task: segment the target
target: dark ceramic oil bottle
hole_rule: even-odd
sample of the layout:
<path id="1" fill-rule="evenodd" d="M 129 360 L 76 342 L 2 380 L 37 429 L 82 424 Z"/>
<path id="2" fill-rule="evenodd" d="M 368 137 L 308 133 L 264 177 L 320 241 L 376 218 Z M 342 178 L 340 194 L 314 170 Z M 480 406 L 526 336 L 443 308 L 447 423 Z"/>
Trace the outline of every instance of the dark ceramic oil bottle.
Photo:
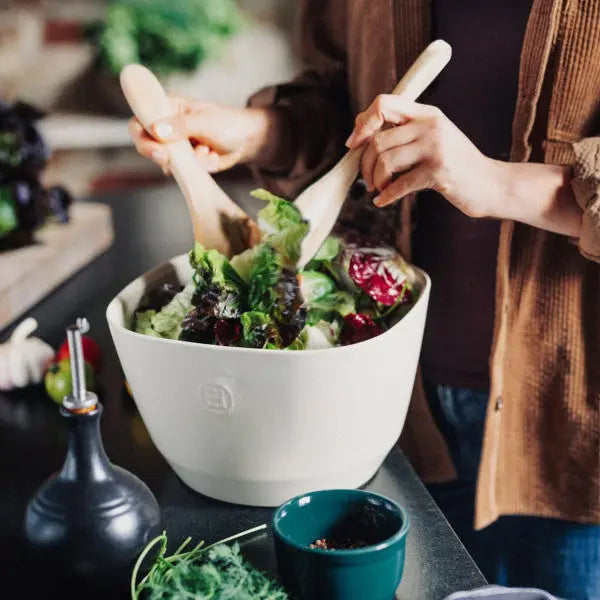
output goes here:
<path id="1" fill-rule="evenodd" d="M 73 394 L 65 398 L 60 410 L 68 429 L 68 445 L 66 458 L 61 471 L 47 480 L 31 500 L 26 511 L 24 526 L 29 559 L 47 576 L 60 578 L 84 590 L 102 587 L 121 587 L 125 582 L 138 555 L 150 539 L 160 531 L 160 512 L 157 502 L 149 488 L 133 474 L 110 463 L 102 443 L 99 426 L 102 409 L 95 394 L 86 390 L 81 337 L 89 328 L 86 319 L 78 319 L 77 324 L 67 328 L 73 385 Z"/>

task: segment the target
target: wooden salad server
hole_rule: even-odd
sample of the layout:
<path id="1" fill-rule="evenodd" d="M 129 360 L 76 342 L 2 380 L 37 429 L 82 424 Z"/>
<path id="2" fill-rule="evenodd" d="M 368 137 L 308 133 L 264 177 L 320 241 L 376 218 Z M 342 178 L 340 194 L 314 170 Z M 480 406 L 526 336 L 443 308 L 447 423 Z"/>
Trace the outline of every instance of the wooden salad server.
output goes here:
<path id="1" fill-rule="evenodd" d="M 360 162 L 366 147 L 362 146 L 347 152 L 331 170 L 303 191 L 294 202 L 310 225 L 310 230 L 303 242 L 301 256 L 298 262 L 298 268 L 305 266 L 317 252 L 334 226 L 349 191 L 359 172 Z M 435 40 L 419 56 L 394 89 L 391 94 L 401 95 L 411 101 L 415 101 L 441 72 L 451 58 L 451 46 L 443 40 Z"/>
<path id="2" fill-rule="evenodd" d="M 200 164 L 188 139 L 165 144 L 169 157 L 169 166 L 185 198 L 191 219 L 195 238 L 207 248 L 216 249 L 228 257 L 235 255 L 252 246 L 260 240 L 260 233 L 255 223 L 238 205 L 234 203 Z M 120 76 L 122 90 L 133 113 L 150 135 L 152 125 L 158 121 L 175 115 L 176 111 L 159 81 L 150 70 L 140 64 L 130 64 L 123 69 Z"/>

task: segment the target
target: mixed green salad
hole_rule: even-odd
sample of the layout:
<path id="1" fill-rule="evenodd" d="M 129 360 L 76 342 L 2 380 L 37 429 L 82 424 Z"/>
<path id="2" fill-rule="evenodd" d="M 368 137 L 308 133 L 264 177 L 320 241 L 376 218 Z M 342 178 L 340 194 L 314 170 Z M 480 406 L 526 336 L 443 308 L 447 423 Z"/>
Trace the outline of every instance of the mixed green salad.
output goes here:
<path id="1" fill-rule="evenodd" d="M 332 236 L 328 238 L 312 261 L 299 273 L 296 268 L 303 240 L 310 228 L 294 204 L 262 189 L 251 194 L 267 203 L 258 214 L 258 225 L 262 234 L 262 242 L 229 260 L 216 250 L 207 250 L 198 242 L 188 255 L 194 276 L 185 286 L 162 285 L 146 292 L 134 314 L 132 328 L 138 333 L 170 339 L 207 344 L 263 349 L 320 349 L 356 343 L 375 337 L 391 327 L 410 309 L 418 293 L 414 272 L 393 247 L 376 245 L 356 237 Z"/>

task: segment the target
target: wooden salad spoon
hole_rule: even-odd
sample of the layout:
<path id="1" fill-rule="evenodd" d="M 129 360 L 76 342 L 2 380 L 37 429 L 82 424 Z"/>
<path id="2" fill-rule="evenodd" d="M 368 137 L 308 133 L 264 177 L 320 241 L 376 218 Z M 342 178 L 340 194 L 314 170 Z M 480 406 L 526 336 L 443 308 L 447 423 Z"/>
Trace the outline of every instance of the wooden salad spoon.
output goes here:
<path id="1" fill-rule="evenodd" d="M 332 169 L 304 190 L 294 202 L 310 225 L 310 230 L 303 242 L 298 268 L 305 266 L 317 252 L 331 231 L 336 222 L 349 190 L 358 175 L 361 159 L 366 147 L 362 146 L 348 151 Z M 451 46 L 443 40 L 435 40 L 419 56 L 394 89 L 391 94 L 401 95 L 411 101 L 415 101 L 441 72 L 451 58 Z"/>
<path id="2" fill-rule="evenodd" d="M 195 238 L 207 248 L 214 248 L 229 257 L 239 253 L 252 246 L 260 240 L 260 233 L 256 224 L 219 186 L 207 171 L 200 164 L 188 139 L 183 139 L 175 142 L 164 144 L 169 156 L 169 166 L 185 198 L 191 219 Z M 122 90 L 133 113 L 150 135 L 152 125 L 158 121 L 176 115 L 176 110 L 159 81 L 150 70 L 140 64 L 130 64 L 123 69 L 120 76 Z"/>

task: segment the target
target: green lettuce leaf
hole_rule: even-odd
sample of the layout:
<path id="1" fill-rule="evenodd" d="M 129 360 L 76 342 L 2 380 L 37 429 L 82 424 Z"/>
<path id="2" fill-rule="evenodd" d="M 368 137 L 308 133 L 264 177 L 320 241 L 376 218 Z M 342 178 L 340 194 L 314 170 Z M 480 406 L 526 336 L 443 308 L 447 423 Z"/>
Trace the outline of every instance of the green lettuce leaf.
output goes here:
<path id="1" fill-rule="evenodd" d="M 308 325 L 314 325 L 322 320 L 330 322 L 339 317 L 344 317 L 349 314 L 356 312 L 355 300 L 351 294 L 345 291 L 336 291 L 308 304 Z"/>
<path id="2" fill-rule="evenodd" d="M 275 291 L 275 287 L 278 281 L 282 268 L 282 263 L 281 256 L 277 253 L 273 247 L 267 244 L 262 244 L 259 248 L 250 270 L 249 293 L 248 302 L 252 311 L 256 311 L 264 313 L 271 313 L 274 309 L 277 298 Z"/>
<path id="3" fill-rule="evenodd" d="M 194 277 L 196 289 L 192 299 L 193 306 L 198 307 L 203 314 L 220 319 L 229 319 L 238 318 L 245 309 L 246 284 L 225 256 L 213 249 L 207 250 L 197 241 L 189 255 L 190 263 L 195 272 Z"/>
<path id="4" fill-rule="evenodd" d="M 252 348 L 265 348 L 268 343 L 270 347 L 277 348 L 281 346 L 277 342 L 278 335 L 277 330 L 270 316 L 264 313 L 256 311 L 250 311 L 241 315 L 242 333 L 242 346 Z"/>
<path id="5" fill-rule="evenodd" d="M 151 321 L 152 317 L 156 314 L 155 310 L 150 309 L 150 310 L 135 312 L 135 324 L 134 331 L 141 334 L 154 336 L 161 337 L 152 327 Z"/>
<path id="6" fill-rule="evenodd" d="M 265 190 L 259 189 L 251 192 L 252 196 L 267 202 L 266 206 L 258 212 L 257 223 L 263 235 L 263 239 L 283 255 L 285 262 L 292 265 L 296 264 L 300 256 L 302 241 L 309 230 L 309 223 L 302 218 L 301 213 L 293 203 L 278 197 Z"/>
<path id="7" fill-rule="evenodd" d="M 157 335 L 164 338 L 173 339 L 178 339 L 181 331 L 181 324 L 184 318 L 192 308 L 191 300 L 194 292 L 194 285 L 191 281 L 182 291 L 175 295 L 173 299 L 159 311 L 150 316 L 150 329 Z M 147 327 L 147 316 L 144 316 L 142 321 L 145 325 L 146 329 L 143 333 L 153 335 Z M 137 328 L 138 315 L 136 322 L 136 332 Z M 155 311 L 146 311 L 147 314 Z"/>
<path id="8" fill-rule="evenodd" d="M 207 250 L 199 242 L 195 242 L 194 248 L 189 254 L 190 263 L 196 274 L 197 278 L 202 280 L 208 284 L 213 283 L 231 283 L 241 287 L 244 287 L 244 281 L 233 267 L 227 258 L 215 249 Z"/>
<path id="9" fill-rule="evenodd" d="M 246 284 L 248 284 L 250 280 L 250 272 L 254 261 L 261 246 L 257 245 L 252 248 L 250 248 L 231 258 L 231 265 Z"/>
<path id="10" fill-rule="evenodd" d="M 271 246 L 265 243 L 261 245 L 251 269 L 250 278 L 248 302 L 251 310 L 268 314 L 279 323 L 287 324 L 292 322 L 303 303 L 298 276 L 294 269 L 284 266 L 282 256 Z"/>

